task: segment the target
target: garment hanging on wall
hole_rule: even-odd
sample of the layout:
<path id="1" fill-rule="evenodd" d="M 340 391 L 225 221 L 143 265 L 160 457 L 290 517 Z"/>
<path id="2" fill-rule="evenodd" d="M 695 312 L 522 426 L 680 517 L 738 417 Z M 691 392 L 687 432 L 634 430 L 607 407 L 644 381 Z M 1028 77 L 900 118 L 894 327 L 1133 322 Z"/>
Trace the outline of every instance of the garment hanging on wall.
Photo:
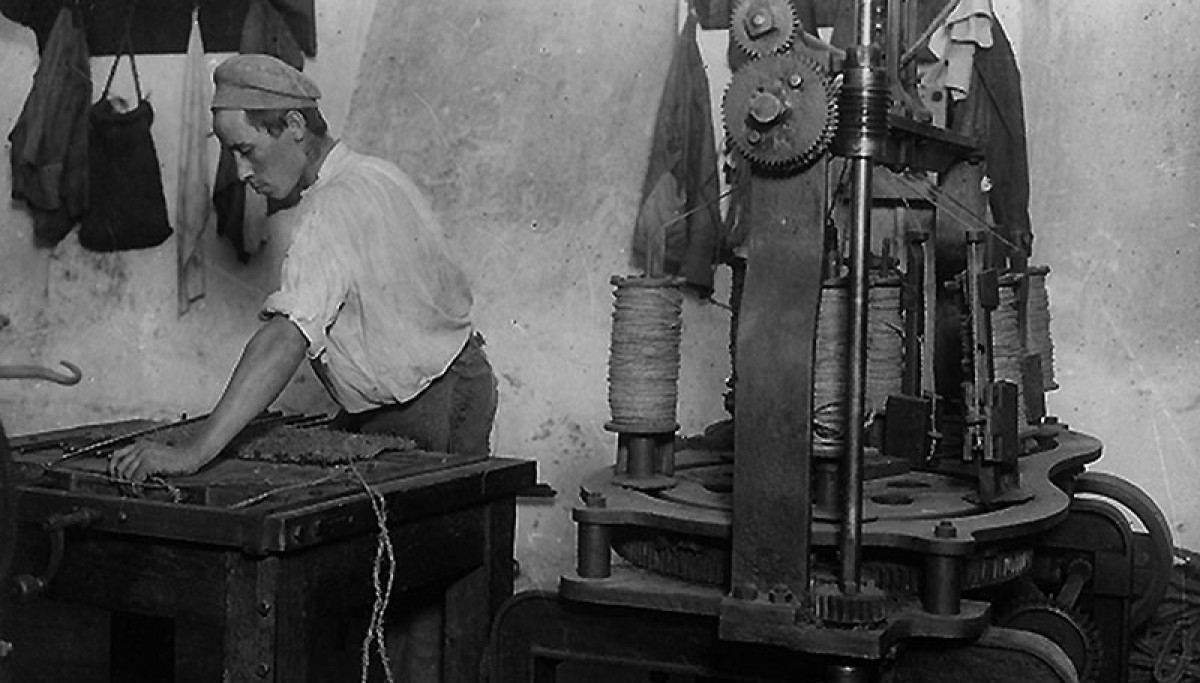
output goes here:
<path id="1" fill-rule="evenodd" d="M 706 297 L 712 290 L 714 265 L 718 260 L 722 227 L 718 202 L 720 192 L 707 77 L 696 40 L 698 19 L 690 13 L 676 45 L 656 119 L 648 167 L 642 191 L 642 203 L 635 227 L 632 251 L 635 266 L 646 267 L 646 257 L 661 243 L 664 248 L 664 274 L 680 275 Z"/>
<path id="2" fill-rule="evenodd" d="M 200 29 L 206 47 L 213 52 L 233 52 L 240 49 L 242 33 L 253 21 L 249 16 L 250 0 L 144 0 L 139 2 L 133 21 L 134 51 L 140 54 L 184 54 L 189 37 L 193 10 L 198 8 Z M 75 7 L 84 13 L 89 50 L 93 56 L 118 54 L 123 48 L 121 42 L 129 0 L 0 0 L 0 12 L 13 21 L 34 30 L 40 52 L 43 50 L 58 12 L 62 7 Z M 300 48 L 310 57 L 317 53 L 314 0 L 270 0 Z"/>
<path id="3" fill-rule="evenodd" d="M 40 59 L 29 96 L 11 133 L 12 198 L 24 201 L 34 217 L 35 240 L 38 246 L 53 247 L 66 236 L 88 207 L 88 112 L 92 88 L 90 67 L 81 16 L 75 11 L 63 9 L 59 14 Z"/>
<path id="4" fill-rule="evenodd" d="M 281 11 L 279 4 L 294 5 L 293 12 L 302 12 L 306 4 L 309 19 L 312 15 L 312 0 L 291 0 L 287 2 L 264 0 L 251 0 L 242 34 L 242 42 L 239 51 L 244 54 L 267 54 L 277 57 L 299 70 L 303 70 L 305 52 L 301 37 L 297 35 L 289 19 L 289 14 Z M 217 233 L 231 242 L 240 261 L 247 262 L 260 250 L 265 233 L 252 224 L 262 217 L 248 216 L 248 208 L 254 204 L 246 201 L 247 188 L 237 177 L 236 163 L 230 151 L 222 149 L 213 186 L 213 202 L 217 216 Z M 292 197 L 282 200 L 267 199 L 267 215 L 295 204 L 299 197 L 297 192 Z"/>
<path id="5" fill-rule="evenodd" d="M 180 128 L 180 161 L 177 187 L 176 220 L 178 315 L 183 316 L 192 305 L 206 294 L 206 278 L 204 258 L 204 236 L 215 216 L 209 200 L 210 184 L 207 132 L 210 120 L 208 107 L 211 97 L 207 86 L 210 81 L 206 65 L 205 52 L 195 13 L 185 63 Z"/>
<path id="6" fill-rule="evenodd" d="M 126 39 L 137 99 L 131 109 L 122 98 L 109 98 L 110 88 L 122 55 L 115 56 L 103 93 L 89 112 L 88 160 L 90 193 L 88 209 L 82 217 L 79 235 L 80 244 L 90 250 L 104 252 L 147 248 L 159 245 L 172 234 L 167 213 L 158 157 L 151 132 L 154 115 L 153 107 L 142 95 L 131 39 Z"/>
<path id="7" fill-rule="evenodd" d="M 963 0 L 946 15 L 968 20 L 958 28 L 960 37 L 970 44 L 969 85 L 963 90 L 959 77 L 959 92 L 966 96 L 952 103 L 949 126 L 952 130 L 976 139 L 983 147 L 988 176 L 992 185 L 988 198 L 989 208 L 1002 236 L 1029 251 L 1033 240 L 1029 211 L 1030 189 L 1026 131 L 1020 72 L 1009 40 L 1001 23 L 991 10 L 991 3 L 986 0 Z M 852 44 L 855 36 L 852 0 L 840 0 L 832 42 L 842 48 Z M 947 5 L 943 0 L 920 0 L 922 16 L 936 17 L 936 10 Z"/>
<path id="8" fill-rule="evenodd" d="M 927 87 L 936 89 L 945 88 L 955 101 L 965 99 L 969 93 L 973 77 L 973 63 L 977 50 L 986 50 L 993 45 L 992 25 L 994 18 L 990 0 L 961 0 L 932 33 L 926 46 L 933 59 L 922 63 L 918 67 L 920 79 Z"/>
<path id="9" fill-rule="evenodd" d="M 273 55 L 298 68 L 302 68 L 305 54 L 315 55 L 315 33 L 311 38 L 313 50 L 305 49 L 305 31 L 312 28 L 312 0 L 308 0 L 307 22 L 301 22 L 299 33 L 292 17 L 298 16 L 303 17 L 304 8 L 285 10 L 283 5 L 304 3 L 264 0 L 250 0 L 242 30 L 239 51 L 243 53 L 259 53 Z"/>
<path id="10" fill-rule="evenodd" d="M 1026 130 L 1020 72 L 1009 39 L 999 21 L 992 21 L 992 47 L 975 51 L 973 62 L 972 84 L 968 98 L 954 104 L 951 120 L 953 130 L 979 140 L 983 146 L 987 177 L 992 181 L 987 203 L 1000 232 L 1007 241 L 1024 248 L 1027 255 L 1031 250 L 1033 237 L 1029 212 L 1030 190 Z"/>

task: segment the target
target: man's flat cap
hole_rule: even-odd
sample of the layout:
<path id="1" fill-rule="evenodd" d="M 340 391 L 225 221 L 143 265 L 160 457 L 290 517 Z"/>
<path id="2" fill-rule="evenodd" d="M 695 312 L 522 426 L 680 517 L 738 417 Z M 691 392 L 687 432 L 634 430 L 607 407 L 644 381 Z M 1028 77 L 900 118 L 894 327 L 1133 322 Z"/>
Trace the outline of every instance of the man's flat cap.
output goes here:
<path id="1" fill-rule="evenodd" d="M 227 59 L 215 69 L 213 77 L 216 86 L 211 109 L 237 109 L 250 110 L 306 108 L 315 107 L 321 92 L 313 81 L 295 68 L 272 56 L 261 54 L 238 54 Z"/>

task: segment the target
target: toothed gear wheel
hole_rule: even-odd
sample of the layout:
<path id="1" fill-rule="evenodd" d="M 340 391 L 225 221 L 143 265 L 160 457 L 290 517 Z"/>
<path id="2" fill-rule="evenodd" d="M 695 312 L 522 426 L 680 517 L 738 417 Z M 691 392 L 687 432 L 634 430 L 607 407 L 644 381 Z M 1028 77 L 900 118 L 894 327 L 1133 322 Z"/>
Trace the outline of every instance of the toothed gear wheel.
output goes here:
<path id="1" fill-rule="evenodd" d="M 738 151 L 759 168 L 778 171 L 797 170 L 812 163 L 824 153 L 833 137 L 837 123 L 836 87 L 823 68 L 810 58 L 797 54 L 780 54 L 752 61 L 735 72 L 723 99 L 723 118 L 728 136 Z"/>
<path id="2" fill-rule="evenodd" d="M 1078 610 L 1065 608 L 1047 600 L 1033 600 L 1019 603 L 1004 612 L 997 622 L 999 626 L 1031 632 L 1047 637 L 1060 647 L 1074 665 L 1080 683 L 1096 683 L 1099 679 L 1103 656 L 1103 650 L 1098 628 L 1091 619 Z"/>
<path id="3" fill-rule="evenodd" d="M 886 593 L 871 585 L 863 585 L 858 592 L 852 595 L 845 594 L 834 585 L 826 583 L 817 583 L 813 588 L 811 601 L 812 615 L 818 622 L 835 626 L 866 626 L 883 622 L 893 610 L 895 603 Z"/>
<path id="4" fill-rule="evenodd" d="M 742 0 L 733 9 L 730 32 L 735 42 L 752 58 L 757 58 L 786 51 L 791 45 L 801 28 L 797 10 L 790 0 Z"/>

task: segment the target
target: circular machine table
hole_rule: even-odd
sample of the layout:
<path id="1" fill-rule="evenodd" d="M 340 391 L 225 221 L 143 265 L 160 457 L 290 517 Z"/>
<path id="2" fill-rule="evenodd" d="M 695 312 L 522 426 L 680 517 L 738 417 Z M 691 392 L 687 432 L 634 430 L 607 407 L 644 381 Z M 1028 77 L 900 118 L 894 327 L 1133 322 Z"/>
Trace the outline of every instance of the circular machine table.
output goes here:
<path id="1" fill-rule="evenodd" d="M 1101 455 L 1098 439 L 1058 426 L 1043 429 L 1038 435 L 1039 449 L 1019 457 L 1020 487 L 1005 505 L 986 508 L 976 502 L 972 483 L 960 474 L 917 470 L 873 478 L 864 483 L 862 541 L 867 576 L 888 588 L 909 589 L 926 554 L 965 558 L 965 588 L 999 582 L 1028 568 L 1027 540 L 1065 519 L 1071 500 L 1063 485 Z M 701 451 L 677 452 L 675 487 L 652 492 L 635 491 L 615 484 L 608 468 L 584 480 L 581 491 L 592 504 L 574 509 L 575 522 L 610 528 L 614 549 L 638 568 L 716 589 L 728 586 L 728 556 L 732 534 L 732 464 L 720 453 Z M 563 597 L 589 602 L 646 606 L 657 601 L 626 582 L 614 590 L 614 582 L 567 575 L 559 583 Z M 836 521 L 816 514 L 812 528 L 814 571 L 820 573 L 820 556 L 836 550 L 839 530 Z M 717 609 L 722 591 L 715 589 L 713 597 L 695 599 L 686 610 L 703 613 Z M 949 521 L 957 532 L 951 537 L 937 534 L 934 529 Z M 656 546 L 687 549 L 687 557 L 655 551 Z M 684 588 L 683 594 L 704 595 L 703 588 Z M 665 555 L 662 567 L 654 563 Z"/>

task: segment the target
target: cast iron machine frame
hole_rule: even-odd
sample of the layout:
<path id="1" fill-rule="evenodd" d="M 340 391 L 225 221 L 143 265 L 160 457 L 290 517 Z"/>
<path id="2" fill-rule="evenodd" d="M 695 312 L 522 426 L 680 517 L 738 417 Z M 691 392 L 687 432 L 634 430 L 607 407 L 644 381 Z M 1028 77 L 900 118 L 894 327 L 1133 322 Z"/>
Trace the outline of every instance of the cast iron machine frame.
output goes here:
<path id="1" fill-rule="evenodd" d="M 617 465 L 585 479 L 573 518 L 577 526 L 577 570 L 561 578 L 557 594 L 521 594 L 499 613 L 493 632 L 491 672 L 495 681 L 554 681 L 555 662 L 573 658 L 611 661 L 663 671 L 741 680 L 916 681 L 926 651 L 943 661 L 981 651 L 1031 663 L 1046 681 L 1104 680 L 1122 680 L 1128 632 L 1161 597 L 1162 580 L 1135 581 L 1134 542 L 1106 502 L 1075 500 L 1075 491 L 1098 487 L 1086 467 L 1100 457 L 1101 442 L 1045 417 L 1037 359 L 1024 359 L 1020 383 L 997 376 L 991 326 L 1005 284 L 1024 287 L 1028 253 L 996 236 L 984 220 L 965 227 L 954 245 L 963 266 L 948 290 L 933 287 L 935 236 L 917 227 L 906 234 L 904 383 L 880 418 L 868 404 L 870 296 L 876 279 L 871 228 L 876 172 L 931 174 L 984 163 L 978 142 L 931 124 L 904 72 L 918 0 L 853 1 L 854 43 L 836 49 L 802 30 L 815 25 L 814 4 L 784 0 L 741 0 L 730 10 L 730 36 L 744 51 L 722 106 L 731 143 L 752 175 L 747 187 L 754 216 L 739 255 L 746 267 L 737 310 L 732 448 L 656 441 L 639 456 L 655 486 L 626 485 L 632 458 L 626 438 L 619 445 Z M 846 290 L 844 425 L 836 437 L 815 446 L 814 361 L 823 291 L 833 285 Z M 943 416 L 930 387 L 934 302 L 950 289 L 964 318 L 960 349 L 964 380 L 953 419 Z M 850 178 L 849 230 L 832 245 L 827 234 L 832 166 Z M 1159 574 L 1170 564 L 1169 530 L 1151 502 L 1137 515 L 1150 526 Z M 1117 503 L 1146 502 L 1124 486 L 1099 486 Z M 1080 544 L 1077 537 L 1094 533 L 1105 540 Z M 845 262 L 831 269 L 830 252 Z"/>

